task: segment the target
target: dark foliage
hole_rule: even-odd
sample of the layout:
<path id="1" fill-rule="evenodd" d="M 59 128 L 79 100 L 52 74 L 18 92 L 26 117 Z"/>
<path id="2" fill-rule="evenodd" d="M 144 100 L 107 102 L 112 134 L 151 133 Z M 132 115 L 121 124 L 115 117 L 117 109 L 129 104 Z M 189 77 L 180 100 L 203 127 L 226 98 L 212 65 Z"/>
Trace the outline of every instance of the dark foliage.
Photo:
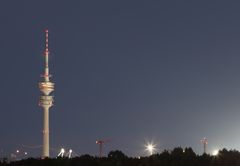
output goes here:
<path id="1" fill-rule="evenodd" d="M 164 151 L 160 154 L 155 154 L 151 156 L 147 157 L 135 158 L 128 157 L 122 152 L 117 150 L 115 151 L 111 151 L 108 155 L 108 157 L 99 158 L 88 155 L 82 155 L 82 156 L 70 159 L 66 158 L 46 159 L 37 159 L 31 158 L 19 161 L 14 161 L 7 163 L 5 159 L 0 162 L 0 166 L 240 166 L 240 153 L 234 149 L 229 151 L 225 149 L 221 150 L 217 156 L 211 156 L 207 154 L 200 155 L 196 155 L 191 148 L 187 148 L 183 149 L 179 147 L 171 151 Z"/>

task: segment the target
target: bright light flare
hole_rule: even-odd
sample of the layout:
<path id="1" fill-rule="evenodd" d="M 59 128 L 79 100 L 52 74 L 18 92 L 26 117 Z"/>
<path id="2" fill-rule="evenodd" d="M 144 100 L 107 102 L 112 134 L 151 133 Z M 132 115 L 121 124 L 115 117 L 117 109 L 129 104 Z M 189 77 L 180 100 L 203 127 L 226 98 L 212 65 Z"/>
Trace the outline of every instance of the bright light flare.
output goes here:
<path id="1" fill-rule="evenodd" d="M 63 157 L 65 152 L 65 149 L 63 148 L 62 147 L 58 155 L 59 156 Z"/>
<path id="2" fill-rule="evenodd" d="M 219 150 L 214 150 L 212 153 L 213 156 L 217 156 L 219 152 Z"/>
<path id="3" fill-rule="evenodd" d="M 63 148 L 62 147 L 60 152 L 62 153 L 65 153 L 65 149 Z"/>
<path id="4" fill-rule="evenodd" d="M 145 150 L 149 152 L 150 156 L 151 155 L 156 151 L 156 145 L 152 143 L 147 143 L 147 145 L 145 145 L 146 150 L 145 148 Z"/>
<path id="5" fill-rule="evenodd" d="M 71 148 L 69 151 L 68 159 L 69 158 L 71 158 L 72 152 L 73 152 Z"/>

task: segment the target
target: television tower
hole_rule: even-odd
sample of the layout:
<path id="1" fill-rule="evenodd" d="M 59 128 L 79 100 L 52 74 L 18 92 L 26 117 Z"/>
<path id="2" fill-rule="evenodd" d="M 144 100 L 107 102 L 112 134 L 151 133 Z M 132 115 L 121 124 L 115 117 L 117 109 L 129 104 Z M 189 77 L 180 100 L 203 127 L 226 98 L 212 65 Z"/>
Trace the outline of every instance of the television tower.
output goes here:
<path id="1" fill-rule="evenodd" d="M 44 78 L 43 82 L 40 82 L 39 84 L 39 88 L 42 93 L 43 93 L 41 97 L 40 95 L 39 105 L 43 108 L 44 113 L 43 114 L 43 145 L 42 158 L 48 158 L 49 156 L 49 109 L 53 104 L 53 96 L 50 95 L 50 93 L 54 91 L 54 83 L 50 82 L 49 78 L 52 76 L 49 73 L 48 59 L 49 54 L 48 45 L 48 30 L 45 30 L 45 35 L 46 39 L 45 44 L 45 55 L 44 53 L 45 61 L 45 67 L 44 74 L 41 76 Z"/>

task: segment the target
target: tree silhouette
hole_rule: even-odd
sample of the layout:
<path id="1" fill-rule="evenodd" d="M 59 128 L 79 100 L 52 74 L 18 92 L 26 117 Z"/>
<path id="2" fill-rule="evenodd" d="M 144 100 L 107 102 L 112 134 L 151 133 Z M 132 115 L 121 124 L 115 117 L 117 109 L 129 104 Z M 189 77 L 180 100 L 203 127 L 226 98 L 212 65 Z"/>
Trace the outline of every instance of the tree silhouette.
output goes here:
<path id="1" fill-rule="evenodd" d="M 114 150 L 116 151 L 110 151 L 108 155 L 108 158 L 118 160 L 122 160 L 127 158 L 127 156 L 122 152 L 118 150 Z"/>
<path id="2" fill-rule="evenodd" d="M 108 157 L 98 158 L 100 157 L 95 157 L 88 155 L 82 155 L 82 156 L 69 159 L 70 158 L 66 158 L 38 159 L 32 158 L 26 159 L 19 161 L 6 162 L 2 161 L 0 162 L 0 166 L 240 166 L 240 153 L 235 150 L 229 150 L 224 149 L 220 150 L 218 156 L 212 156 L 208 154 L 196 155 L 191 148 L 184 148 L 178 147 L 169 152 L 165 150 L 161 153 L 152 155 L 148 157 L 144 157 L 138 158 L 127 157 L 124 153 L 118 150 L 112 151 L 109 152 Z"/>

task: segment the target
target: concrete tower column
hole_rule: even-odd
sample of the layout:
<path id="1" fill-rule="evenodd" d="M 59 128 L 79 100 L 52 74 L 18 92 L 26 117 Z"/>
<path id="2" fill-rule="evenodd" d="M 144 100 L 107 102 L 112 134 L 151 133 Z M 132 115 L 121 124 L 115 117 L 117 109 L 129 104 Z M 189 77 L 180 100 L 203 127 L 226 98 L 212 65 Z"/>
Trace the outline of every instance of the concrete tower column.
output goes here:
<path id="1" fill-rule="evenodd" d="M 47 158 L 50 156 L 49 151 L 49 110 L 50 108 L 53 104 L 53 96 L 49 95 L 54 91 L 54 83 L 50 82 L 50 78 L 51 76 L 49 73 L 48 57 L 49 53 L 48 46 L 48 30 L 45 31 L 46 35 L 46 39 L 45 58 L 45 65 L 43 77 L 44 78 L 43 82 L 40 82 L 39 84 L 39 88 L 42 93 L 44 93 L 40 97 L 39 105 L 43 108 L 43 143 L 42 158 Z"/>
<path id="2" fill-rule="evenodd" d="M 42 157 L 44 158 L 49 157 L 49 108 L 47 107 L 44 108 L 43 124 L 43 148 Z"/>

